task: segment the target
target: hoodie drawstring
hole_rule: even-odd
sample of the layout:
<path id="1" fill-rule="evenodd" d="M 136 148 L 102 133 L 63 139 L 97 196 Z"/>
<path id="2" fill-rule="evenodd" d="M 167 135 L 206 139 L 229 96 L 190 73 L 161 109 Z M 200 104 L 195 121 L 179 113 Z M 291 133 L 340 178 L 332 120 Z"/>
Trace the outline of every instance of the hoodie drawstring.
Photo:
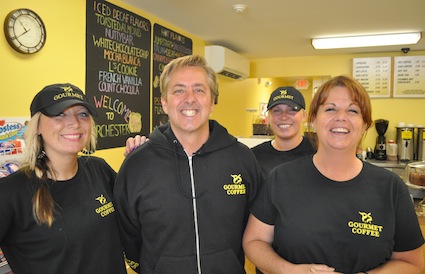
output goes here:
<path id="1" fill-rule="evenodd" d="M 192 197 L 193 211 L 195 230 L 196 246 L 197 260 L 198 274 L 202 274 L 201 269 L 200 250 L 200 241 L 199 232 L 198 221 L 197 206 L 197 202 L 195 190 L 194 180 L 193 173 L 192 160 L 192 156 L 188 156 L 190 171 L 191 181 Z"/>

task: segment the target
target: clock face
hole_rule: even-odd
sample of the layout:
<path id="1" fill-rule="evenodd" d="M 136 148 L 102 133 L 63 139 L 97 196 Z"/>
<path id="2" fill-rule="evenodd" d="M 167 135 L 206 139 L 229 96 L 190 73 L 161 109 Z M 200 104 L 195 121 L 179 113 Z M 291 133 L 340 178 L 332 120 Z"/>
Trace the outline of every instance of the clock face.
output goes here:
<path id="1" fill-rule="evenodd" d="M 24 53 L 34 53 L 39 51 L 44 46 L 46 39 L 46 31 L 43 23 L 40 17 L 34 12 L 30 10 L 26 9 L 17 9 L 8 14 L 5 21 L 4 26 L 5 33 L 7 40 L 12 47 L 19 52 Z"/>

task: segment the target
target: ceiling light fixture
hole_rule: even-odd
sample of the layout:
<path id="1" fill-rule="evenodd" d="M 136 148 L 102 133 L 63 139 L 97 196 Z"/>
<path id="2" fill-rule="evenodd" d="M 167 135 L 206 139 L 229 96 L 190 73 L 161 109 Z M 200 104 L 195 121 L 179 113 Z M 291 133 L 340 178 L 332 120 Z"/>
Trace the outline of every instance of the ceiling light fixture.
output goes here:
<path id="1" fill-rule="evenodd" d="M 236 4 L 232 6 L 234 7 L 233 8 L 235 12 L 235 13 L 240 14 L 244 12 L 246 10 L 247 6 L 243 4 Z"/>
<path id="2" fill-rule="evenodd" d="M 363 47 L 384 46 L 395 45 L 416 44 L 421 38 L 421 32 L 414 32 L 412 33 L 386 34 L 378 35 L 373 35 L 342 37 L 316 38 L 312 38 L 312 44 L 315 49 L 325 49 L 348 48 Z"/>

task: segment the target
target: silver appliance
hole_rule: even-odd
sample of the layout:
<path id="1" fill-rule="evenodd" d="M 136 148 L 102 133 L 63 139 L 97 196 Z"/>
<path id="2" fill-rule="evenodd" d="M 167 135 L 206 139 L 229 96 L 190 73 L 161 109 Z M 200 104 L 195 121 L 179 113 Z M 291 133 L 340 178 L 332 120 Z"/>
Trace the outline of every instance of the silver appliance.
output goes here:
<path id="1" fill-rule="evenodd" d="M 406 162 L 410 162 L 408 161 L 414 160 L 414 127 L 412 126 L 397 126 L 397 136 L 396 140 L 398 147 L 398 157 L 399 161 Z"/>
<path id="2" fill-rule="evenodd" d="M 415 160 L 421 161 L 425 161 L 425 127 L 423 126 L 418 126 L 417 125 L 415 137 L 416 135 L 415 142 L 416 146 L 415 155 Z"/>

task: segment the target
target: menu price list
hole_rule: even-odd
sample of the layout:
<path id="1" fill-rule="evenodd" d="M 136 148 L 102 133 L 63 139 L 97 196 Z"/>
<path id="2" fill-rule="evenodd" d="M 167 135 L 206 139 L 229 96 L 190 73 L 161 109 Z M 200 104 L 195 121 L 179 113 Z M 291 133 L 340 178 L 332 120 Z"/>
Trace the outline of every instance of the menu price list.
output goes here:
<path id="1" fill-rule="evenodd" d="M 370 97 L 390 97 L 391 70 L 391 57 L 379 57 L 375 58 L 353 58 L 353 76 L 367 91 Z"/>
<path id="2" fill-rule="evenodd" d="M 394 57 L 394 97 L 425 97 L 425 56 L 401 56 L 399 57 Z"/>
<path id="3" fill-rule="evenodd" d="M 150 94 L 151 24 L 149 20 L 131 12 L 105 1 L 99 0 L 86 1 L 86 95 L 96 108 L 98 115 L 95 119 L 98 139 L 97 150 L 124 146 L 127 138 L 137 134 L 148 135 L 150 131 Z"/>

